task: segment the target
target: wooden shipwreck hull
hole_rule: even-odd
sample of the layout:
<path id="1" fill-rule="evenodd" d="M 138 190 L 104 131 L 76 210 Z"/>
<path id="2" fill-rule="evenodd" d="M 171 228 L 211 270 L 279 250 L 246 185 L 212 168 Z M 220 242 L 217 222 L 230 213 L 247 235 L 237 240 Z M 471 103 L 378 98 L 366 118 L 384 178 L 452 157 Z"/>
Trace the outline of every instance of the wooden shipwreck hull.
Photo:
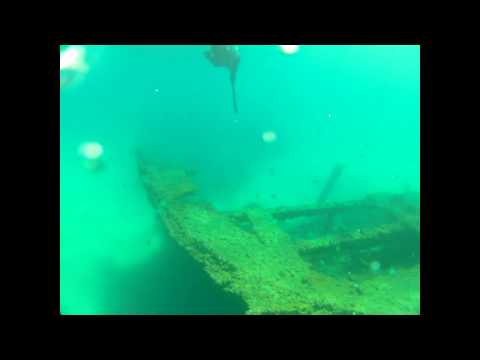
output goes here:
<path id="1" fill-rule="evenodd" d="M 392 233 L 400 231 L 418 232 L 418 216 L 401 214 L 402 220 L 368 229 L 310 240 L 294 240 L 278 223 L 284 219 L 302 216 L 315 216 L 322 212 L 340 212 L 355 206 L 365 206 L 365 202 L 319 208 L 313 206 L 304 208 L 267 210 L 259 208 L 249 208 L 241 212 L 220 212 L 194 197 L 196 188 L 187 172 L 182 170 L 160 167 L 139 157 L 139 171 L 145 187 L 160 220 L 168 231 L 169 235 L 195 259 L 215 282 L 226 291 L 237 295 L 245 302 L 248 314 L 385 314 L 394 313 L 415 314 L 418 310 L 409 306 L 411 299 L 402 298 L 400 290 L 398 300 L 391 297 L 396 290 L 388 286 L 382 277 L 359 277 L 355 281 L 350 278 L 338 278 L 316 271 L 304 255 L 315 254 L 333 246 L 361 243 L 368 245 L 387 242 Z M 406 269 L 399 269 L 397 276 L 405 276 L 418 287 L 418 266 Z"/>

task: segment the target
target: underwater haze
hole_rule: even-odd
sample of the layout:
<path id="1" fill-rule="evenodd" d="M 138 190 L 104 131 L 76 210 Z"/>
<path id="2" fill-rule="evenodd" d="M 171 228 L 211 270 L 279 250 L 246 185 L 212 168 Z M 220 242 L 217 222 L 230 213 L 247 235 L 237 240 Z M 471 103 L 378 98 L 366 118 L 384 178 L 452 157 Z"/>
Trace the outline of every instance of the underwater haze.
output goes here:
<path id="1" fill-rule="evenodd" d="M 291 292 L 306 300 L 314 291 L 301 288 L 286 278 L 279 304 L 264 302 L 264 289 L 254 290 L 233 257 L 230 264 L 235 268 L 227 285 L 220 281 L 216 267 L 207 262 L 223 257 L 229 263 L 229 238 L 219 240 L 215 221 L 209 225 L 214 239 L 200 247 L 190 247 L 193 237 L 198 245 L 204 241 L 200 233 L 186 240 L 178 237 L 200 227 L 179 217 L 173 232 L 172 217 L 190 204 L 219 220 L 222 214 L 244 211 L 254 224 L 253 228 L 231 221 L 246 237 L 258 230 L 247 208 L 274 214 L 282 209 L 296 209 L 302 218 L 283 221 L 279 215 L 273 223 L 294 244 L 313 243 L 327 234 L 339 240 L 337 246 L 318 245 L 318 251 L 292 255 L 323 279 L 311 286 L 338 281 L 348 291 L 335 293 L 335 286 L 325 286 L 327 297 L 317 301 L 332 304 L 317 313 L 388 314 L 420 314 L 419 233 L 407 226 L 386 235 L 386 231 L 405 224 L 383 214 L 366 216 L 370 205 L 362 205 L 328 226 L 320 215 L 308 217 L 300 210 L 308 205 L 317 209 L 334 204 L 350 204 L 370 198 L 388 209 L 400 207 L 411 215 L 419 208 L 420 178 L 420 46 L 323 46 L 301 45 L 292 52 L 277 45 L 242 45 L 224 48 L 205 45 L 61 45 L 60 54 L 60 313 L 65 315 L 277 314 L 296 313 L 297 304 L 285 300 Z M 139 154 L 150 163 L 186 170 L 195 186 L 194 193 L 155 201 L 139 166 Z M 370 231 L 352 247 L 349 234 L 363 227 L 383 226 L 383 235 Z M 267 276 L 268 259 L 257 271 L 261 283 L 268 283 Z M 159 175 L 146 180 L 163 182 L 167 175 Z M 297 314 L 311 313 L 300 306 Z M 244 272 L 254 271 L 247 261 Z M 238 111 L 233 108 L 235 95 Z M 278 251 L 280 257 L 290 253 Z"/>

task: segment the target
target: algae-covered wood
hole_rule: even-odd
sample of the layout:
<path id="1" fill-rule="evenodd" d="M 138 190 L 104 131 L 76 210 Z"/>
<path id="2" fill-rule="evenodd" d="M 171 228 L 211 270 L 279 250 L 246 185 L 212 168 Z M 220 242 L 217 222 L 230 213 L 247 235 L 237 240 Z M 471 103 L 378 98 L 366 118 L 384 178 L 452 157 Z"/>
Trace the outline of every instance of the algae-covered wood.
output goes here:
<path id="1" fill-rule="evenodd" d="M 187 172 L 179 169 L 163 168 L 147 163 L 140 159 L 140 173 L 150 198 L 170 236 L 196 260 L 215 282 L 225 290 L 239 296 L 247 306 L 247 314 L 368 314 L 415 313 L 417 309 L 405 307 L 405 301 L 399 294 L 396 299 L 391 296 L 392 289 L 384 277 L 359 276 L 354 279 L 333 277 L 315 270 L 310 262 L 306 261 L 302 254 L 340 243 L 387 241 L 390 233 L 401 230 L 407 226 L 403 223 L 387 224 L 362 231 L 322 238 L 308 242 L 292 238 L 278 223 L 283 218 L 293 216 L 296 210 L 280 211 L 271 211 L 257 207 L 251 207 L 235 214 L 216 211 L 209 204 L 189 199 L 185 196 L 196 190 Z M 305 214 L 305 209 L 298 209 L 296 214 Z M 408 224 L 415 224 L 415 219 L 408 219 Z M 412 284 L 409 289 L 416 290 Z M 402 276 L 403 270 L 396 275 Z"/>

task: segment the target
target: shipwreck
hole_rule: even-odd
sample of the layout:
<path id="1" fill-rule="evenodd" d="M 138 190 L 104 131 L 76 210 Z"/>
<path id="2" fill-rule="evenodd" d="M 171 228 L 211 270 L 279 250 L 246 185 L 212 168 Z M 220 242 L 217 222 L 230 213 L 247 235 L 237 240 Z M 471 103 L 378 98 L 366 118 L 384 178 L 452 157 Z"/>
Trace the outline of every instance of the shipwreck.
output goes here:
<path id="1" fill-rule="evenodd" d="M 312 315 L 343 314 L 351 315 L 374 314 L 420 314 L 420 275 L 419 258 L 420 222 L 418 194 L 372 194 L 360 200 L 342 203 L 318 203 L 303 206 L 269 209 L 253 206 L 235 212 L 221 212 L 199 197 L 196 184 L 188 171 L 155 163 L 138 154 L 138 170 L 147 194 L 158 217 L 171 239 L 179 244 L 224 291 L 239 297 L 245 304 L 246 314 L 256 315 L 279 314 Z M 379 271 L 372 271 L 370 264 L 374 261 L 386 265 Z"/>

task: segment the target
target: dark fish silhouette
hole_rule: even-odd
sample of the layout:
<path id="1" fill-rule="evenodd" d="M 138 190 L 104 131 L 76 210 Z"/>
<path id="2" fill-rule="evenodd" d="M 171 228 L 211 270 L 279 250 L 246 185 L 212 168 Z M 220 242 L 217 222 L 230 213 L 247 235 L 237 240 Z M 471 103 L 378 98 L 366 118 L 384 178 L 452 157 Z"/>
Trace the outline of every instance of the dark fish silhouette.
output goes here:
<path id="1" fill-rule="evenodd" d="M 236 76 L 240 59 L 238 50 L 235 46 L 231 45 L 212 45 L 209 50 L 205 52 L 205 55 L 210 62 L 215 66 L 220 67 L 224 67 L 228 69 L 230 73 L 230 78 L 233 100 L 233 104 L 235 113 L 238 113 L 237 101 L 236 96 Z"/>

